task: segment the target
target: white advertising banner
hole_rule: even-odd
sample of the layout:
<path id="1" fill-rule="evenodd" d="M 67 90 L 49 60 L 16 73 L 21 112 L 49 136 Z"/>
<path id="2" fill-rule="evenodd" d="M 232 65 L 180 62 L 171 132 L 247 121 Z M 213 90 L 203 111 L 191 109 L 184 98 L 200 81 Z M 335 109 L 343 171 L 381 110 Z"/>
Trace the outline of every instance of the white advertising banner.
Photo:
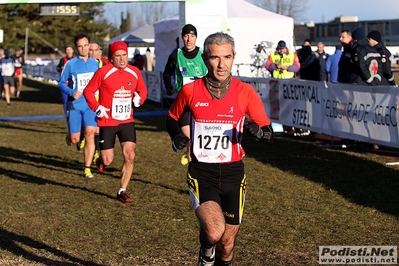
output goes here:
<path id="1" fill-rule="evenodd" d="M 310 130 L 314 132 L 323 132 L 323 117 L 320 111 L 322 110 L 325 88 L 322 87 L 323 83 L 319 82 L 301 80 L 291 79 L 287 79 L 285 80 L 271 80 L 271 97 L 272 95 L 271 109 L 274 110 L 272 119 L 275 120 L 284 125 Z"/>
<path id="2" fill-rule="evenodd" d="M 398 147 L 398 118 L 397 114 L 398 100 L 398 88 L 390 86 L 362 86 L 346 84 L 329 84 L 328 93 L 325 98 L 324 115 L 324 123 L 325 133 L 330 135 L 389 146 Z"/>
<path id="3" fill-rule="evenodd" d="M 399 147 L 398 112 L 398 87 L 388 86 L 364 86 L 349 84 L 326 83 L 322 82 L 292 79 L 269 79 L 239 78 L 243 81 L 252 85 L 264 102 L 266 111 L 272 121 L 281 124 L 333 136 L 393 147 Z"/>
<path id="4" fill-rule="evenodd" d="M 331 83 L 292 79 L 283 79 L 236 77 L 249 84 L 255 89 L 265 105 L 265 110 L 274 124 L 273 129 L 277 125 L 284 125 L 303 129 L 336 137 L 349 139 L 393 147 L 399 147 L 398 113 L 399 97 L 399 88 L 395 86 L 365 86 L 349 84 Z M 148 90 L 148 99 L 160 103 L 166 95 L 162 91 L 162 71 L 141 71 Z M 27 64 L 24 69 L 29 77 L 57 80 L 59 75 L 54 65 L 42 66 L 35 66 Z"/>
<path id="5" fill-rule="evenodd" d="M 141 71 L 143 77 L 148 90 L 148 92 L 147 99 L 156 102 L 160 103 L 162 100 L 162 94 L 161 90 L 162 84 L 162 72 L 156 71 Z"/>

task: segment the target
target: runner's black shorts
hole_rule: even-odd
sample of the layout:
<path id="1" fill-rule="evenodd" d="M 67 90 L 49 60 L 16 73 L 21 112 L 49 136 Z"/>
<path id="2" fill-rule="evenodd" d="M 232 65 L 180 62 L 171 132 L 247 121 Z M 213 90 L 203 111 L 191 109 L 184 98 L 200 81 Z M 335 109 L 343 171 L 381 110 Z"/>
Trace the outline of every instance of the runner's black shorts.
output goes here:
<path id="1" fill-rule="evenodd" d="M 13 77 L 7 76 L 3 76 L 3 84 L 5 85 L 9 85 L 9 87 L 15 87 L 15 78 Z"/>
<path id="2" fill-rule="evenodd" d="M 227 164 L 209 163 L 204 163 L 193 161 L 189 163 L 187 178 L 188 186 L 191 199 L 194 210 L 196 210 L 199 205 L 207 201 L 216 201 L 221 207 L 227 224 L 237 225 L 241 223 L 244 208 L 246 184 L 246 176 L 244 170 L 244 163 L 240 161 Z"/>
<path id="3" fill-rule="evenodd" d="M 132 123 L 128 123 L 117 125 L 119 126 L 114 126 L 100 127 L 99 140 L 100 150 L 105 150 L 114 148 L 116 137 L 117 136 L 118 136 L 119 142 L 122 143 L 128 141 L 136 143 L 136 131 L 134 122 L 130 122 Z"/>

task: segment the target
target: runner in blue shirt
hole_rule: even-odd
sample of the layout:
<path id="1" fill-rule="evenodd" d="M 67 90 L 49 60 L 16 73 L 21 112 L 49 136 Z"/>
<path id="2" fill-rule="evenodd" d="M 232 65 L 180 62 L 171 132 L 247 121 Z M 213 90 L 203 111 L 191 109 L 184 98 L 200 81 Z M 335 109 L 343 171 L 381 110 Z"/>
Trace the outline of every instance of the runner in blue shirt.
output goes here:
<path id="1" fill-rule="evenodd" d="M 79 55 L 67 61 L 61 74 L 58 84 L 59 89 L 68 96 L 67 107 L 67 120 L 69 135 L 67 142 L 75 144 L 79 142 L 81 137 L 81 128 L 83 124 L 86 143 L 84 149 L 84 176 L 87 178 L 93 178 L 90 167 L 93 158 L 95 147 L 94 139 L 95 131 L 97 126 L 96 115 L 88 106 L 84 96 L 83 95 L 83 91 L 93 76 L 95 72 L 99 67 L 98 61 L 89 57 L 89 47 L 90 39 L 88 35 L 80 33 L 75 36 L 74 42 Z"/>

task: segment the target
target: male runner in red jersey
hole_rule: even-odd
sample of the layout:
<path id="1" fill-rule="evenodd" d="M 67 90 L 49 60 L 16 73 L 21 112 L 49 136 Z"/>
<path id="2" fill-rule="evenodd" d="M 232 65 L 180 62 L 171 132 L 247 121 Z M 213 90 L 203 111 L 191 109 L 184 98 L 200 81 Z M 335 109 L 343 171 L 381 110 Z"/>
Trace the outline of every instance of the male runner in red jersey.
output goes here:
<path id="1" fill-rule="evenodd" d="M 121 171 L 120 189 L 118 190 L 117 197 L 121 202 L 126 203 L 132 202 L 132 199 L 127 195 L 126 190 L 132 174 L 133 173 L 136 144 L 136 133 L 133 115 L 133 100 L 136 106 L 143 104 L 146 99 L 148 92 L 139 69 L 128 64 L 128 48 L 125 42 L 117 41 L 110 45 L 110 64 L 105 65 L 96 72 L 84 91 L 84 95 L 90 108 L 97 113 L 98 118 L 97 122 L 100 129 L 100 148 L 101 154 L 98 165 L 102 165 L 107 166 L 111 164 L 114 158 L 114 148 L 116 135 L 118 137 L 122 150 L 124 161 Z M 95 97 L 95 93 L 98 89 L 99 95 L 98 102 Z M 136 96 L 136 100 L 141 97 L 139 102 L 134 101 Z"/>
<path id="2" fill-rule="evenodd" d="M 244 128 L 258 140 L 267 142 L 271 140 L 273 132 L 262 101 L 254 89 L 249 85 L 231 76 L 231 70 L 235 55 L 234 40 L 230 35 L 223 33 L 215 33 L 207 37 L 204 43 L 203 59 L 208 69 L 208 74 L 204 77 L 186 85 L 181 89 L 168 113 L 166 125 L 169 134 L 172 140 L 172 148 L 177 152 L 181 152 L 189 144 L 192 160 L 189 164 L 187 178 L 190 195 L 195 213 L 200 224 L 200 240 L 201 246 L 197 265 L 231 265 L 235 240 L 238 233 L 242 217 L 245 193 L 246 180 L 242 158 L 245 154 L 241 144 Z M 180 118 L 189 108 L 190 114 L 190 140 L 182 133 L 178 122 Z M 253 121 L 245 125 L 246 114 Z"/>

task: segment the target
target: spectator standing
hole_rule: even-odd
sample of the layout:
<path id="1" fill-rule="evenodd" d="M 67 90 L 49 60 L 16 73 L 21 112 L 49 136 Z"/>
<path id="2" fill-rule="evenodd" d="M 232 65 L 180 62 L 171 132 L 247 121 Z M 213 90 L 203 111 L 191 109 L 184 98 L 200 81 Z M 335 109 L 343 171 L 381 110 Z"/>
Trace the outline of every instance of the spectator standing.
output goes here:
<path id="1" fill-rule="evenodd" d="M 10 102 L 11 94 L 12 96 L 15 92 L 15 79 L 14 75 L 15 71 L 15 59 L 11 56 L 9 51 L 5 49 L 4 54 L 4 58 L 0 59 L 1 71 L 3 79 L 4 97 L 6 101 L 7 105 L 7 107 L 10 107 Z"/>
<path id="2" fill-rule="evenodd" d="M 354 64 L 353 73 L 354 80 L 353 78 L 352 83 L 375 86 L 376 85 L 389 85 L 388 81 L 383 75 L 383 71 L 381 57 L 377 50 L 369 45 L 363 28 L 358 28 L 352 32 L 352 38 L 353 39 L 352 46 L 353 51 L 351 59 Z"/>
<path id="3" fill-rule="evenodd" d="M 381 34 L 380 32 L 375 30 L 376 31 L 371 31 L 367 36 L 369 45 L 373 47 L 380 53 L 381 57 L 383 71 L 383 75 L 388 81 L 390 85 L 396 85 L 395 82 L 393 74 L 391 69 L 391 65 L 393 58 L 392 54 L 390 52 L 381 41 Z"/>
<path id="4" fill-rule="evenodd" d="M 297 52 L 297 53 L 299 60 L 300 66 L 299 73 L 299 77 L 300 79 L 309 80 L 320 81 L 321 79 L 321 72 L 320 62 L 319 60 L 313 52 L 310 45 L 303 45 Z"/>
<path id="5" fill-rule="evenodd" d="M 311 40 L 309 39 L 305 39 L 303 42 L 303 46 L 311 46 Z"/>
<path id="6" fill-rule="evenodd" d="M 100 129 L 100 147 L 101 155 L 97 162 L 98 171 L 102 172 L 105 166 L 110 165 L 114 158 L 114 148 L 116 136 L 118 137 L 121 148 L 124 161 L 121 171 L 120 187 L 117 193 L 117 199 L 124 203 L 128 203 L 132 202 L 126 191 L 134 169 L 134 161 L 136 154 L 136 132 L 134 120 L 134 110 L 133 106 L 138 107 L 143 104 L 146 99 L 148 92 L 139 69 L 128 64 L 128 49 L 127 44 L 122 41 L 116 41 L 110 45 L 110 64 L 105 65 L 97 71 L 84 91 L 84 94 L 91 109 L 96 112 Z M 99 94 L 98 102 L 93 94 L 98 90 Z"/>
<path id="7" fill-rule="evenodd" d="M 338 65 L 338 82 L 343 83 L 352 83 L 352 82 L 355 78 L 352 73 L 353 73 L 353 67 L 354 69 L 353 63 L 351 58 L 353 53 L 352 48 L 352 32 L 346 29 L 341 31 L 340 37 L 340 41 L 343 47 L 343 51 Z"/>
<path id="8" fill-rule="evenodd" d="M 131 65 L 135 66 L 136 67 L 140 70 L 142 70 L 144 69 L 145 59 L 143 55 L 141 55 L 140 51 L 137 47 L 134 52 L 134 56 L 131 61 Z"/>
<path id="9" fill-rule="evenodd" d="M 278 79 L 282 79 L 293 78 L 300 68 L 301 67 L 297 56 L 294 52 L 289 51 L 286 45 L 285 41 L 281 40 L 277 44 L 275 52 L 271 53 L 264 67 L 271 73 L 272 77 Z"/>
<path id="10" fill-rule="evenodd" d="M 247 113 L 253 122 L 249 123 L 245 127 L 257 140 L 267 142 L 271 140 L 273 133 L 261 99 L 250 85 L 231 76 L 231 70 L 235 55 L 234 40 L 230 35 L 223 33 L 210 34 L 205 40 L 203 57 L 209 72 L 205 77 L 185 85 L 178 94 L 167 116 L 166 126 L 172 141 L 172 146 L 175 152 L 183 151 L 187 144 L 191 146 L 191 154 L 192 160 L 189 164 L 187 178 L 190 196 L 195 213 L 200 225 L 199 239 L 201 244 L 197 265 L 232 265 L 234 246 L 241 222 L 245 198 L 246 178 L 242 159 L 245 153 L 241 145 L 245 117 Z M 191 139 L 181 133 L 178 120 L 189 109 L 192 122 L 190 129 Z"/>
<path id="11" fill-rule="evenodd" d="M 15 95 L 18 99 L 20 97 L 20 93 L 22 88 L 23 82 L 23 67 L 25 64 L 24 56 L 23 56 L 21 48 L 16 48 L 15 50 L 15 54 L 12 56 L 15 62 L 15 70 L 16 88 Z"/>
<path id="12" fill-rule="evenodd" d="M 150 48 L 147 48 L 145 55 L 145 59 L 144 70 L 149 71 L 153 71 L 155 68 L 155 61 L 151 53 L 151 52 Z"/>
<path id="13" fill-rule="evenodd" d="M 265 65 L 265 67 L 271 74 L 273 78 L 280 79 L 285 79 L 294 78 L 295 74 L 298 72 L 301 67 L 297 55 L 293 52 L 289 51 L 284 40 L 280 40 L 277 45 L 275 51 L 270 54 L 268 59 Z M 283 125 L 283 128 L 286 133 L 290 134 L 295 132 L 295 128 L 293 127 Z"/>
<path id="14" fill-rule="evenodd" d="M 98 70 L 98 61 L 89 57 L 89 47 L 90 39 L 88 35 L 80 33 L 75 36 L 74 41 L 78 55 L 68 61 L 63 70 L 58 85 L 59 89 L 68 95 L 67 108 L 67 119 L 69 134 L 69 138 L 67 138 L 67 145 L 71 143 L 76 144 L 81 140 L 81 135 L 82 123 L 84 128 L 84 137 L 85 141 L 84 152 L 84 170 L 83 175 L 87 178 L 94 178 L 90 168 L 95 150 L 94 137 L 97 125 L 96 115 L 89 107 L 83 94 L 84 90 L 96 71 Z"/>
<path id="15" fill-rule="evenodd" d="M 321 74 L 321 81 L 328 81 L 328 74 L 325 69 L 326 62 L 329 56 L 324 50 L 325 46 L 323 42 L 319 42 L 317 46 L 317 49 L 315 53 L 314 53 L 316 57 L 319 61 L 320 68 Z"/>
<path id="16" fill-rule="evenodd" d="M 325 69 L 325 70 L 329 75 L 329 80 L 334 83 L 338 82 L 338 72 L 339 62 L 342 55 L 342 45 L 336 45 L 334 54 L 329 56 L 326 62 Z"/>
<path id="17" fill-rule="evenodd" d="M 201 78 L 206 75 L 207 71 L 202 55 L 202 49 L 196 46 L 197 36 L 197 29 L 191 24 L 187 24 L 182 28 L 181 35 L 184 47 L 180 48 L 176 48 L 169 56 L 163 72 L 163 80 L 168 95 L 172 95 L 176 92 L 180 91 L 183 85 L 193 82 L 196 79 Z M 189 114 L 185 112 L 185 115 L 181 117 L 180 122 L 181 129 L 184 135 L 188 137 L 190 136 L 189 121 Z M 188 147 L 187 153 L 181 157 L 181 164 L 186 165 L 190 160 L 190 152 Z M 174 79 L 176 83 L 172 84 L 172 79 Z"/>

